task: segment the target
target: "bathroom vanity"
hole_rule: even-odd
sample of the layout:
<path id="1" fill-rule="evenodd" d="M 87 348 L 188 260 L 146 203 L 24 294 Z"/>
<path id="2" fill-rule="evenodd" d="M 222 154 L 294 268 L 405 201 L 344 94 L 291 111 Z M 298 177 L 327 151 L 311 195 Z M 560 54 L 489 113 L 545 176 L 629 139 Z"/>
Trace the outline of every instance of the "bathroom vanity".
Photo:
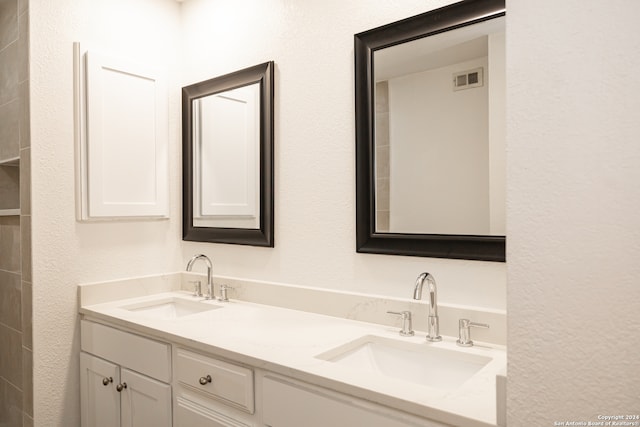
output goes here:
<path id="1" fill-rule="evenodd" d="M 395 316 L 390 316 L 394 326 L 356 320 L 313 312 L 247 301 L 256 298 L 260 287 L 233 283 L 228 303 L 192 296 L 190 280 L 202 276 L 188 273 L 166 275 L 80 286 L 81 374 L 82 426 L 137 426 L 288 427 L 354 426 L 383 427 L 487 426 L 496 425 L 496 376 L 506 365 L 504 346 L 477 341 L 475 346 L 465 348 L 455 345 L 456 337 L 444 335 L 441 342 L 426 343 L 424 332 L 418 331 L 411 337 L 399 336 Z M 384 309 L 425 308 L 423 304 L 389 300 Z M 319 291 L 280 285 L 280 293 L 291 292 L 289 301 L 301 293 Z M 336 306 L 343 304 L 335 294 Z"/>

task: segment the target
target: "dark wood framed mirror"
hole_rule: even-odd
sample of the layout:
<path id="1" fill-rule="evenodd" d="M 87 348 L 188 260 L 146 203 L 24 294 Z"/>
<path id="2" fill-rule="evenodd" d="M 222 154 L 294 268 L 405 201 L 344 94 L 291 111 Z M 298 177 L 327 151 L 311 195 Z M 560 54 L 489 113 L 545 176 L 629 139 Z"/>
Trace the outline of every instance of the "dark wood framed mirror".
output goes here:
<path id="1" fill-rule="evenodd" d="M 274 239 L 274 63 L 271 61 L 187 86 L 182 88 L 183 188 L 183 240 L 274 247 Z"/>
<path id="2" fill-rule="evenodd" d="M 492 261 L 505 261 L 504 94 L 504 63 L 491 70 L 488 64 L 501 62 L 491 56 L 492 44 L 500 48 L 504 59 L 504 30 L 505 0 L 467 0 L 357 34 L 354 38 L 356 138 L 356 235 L 358 252 L 397 255 Z M 407 76 L 428 73 L 436 69 L 448 72 L 446 81 L 440 85 L 447 98 L 457 97 L 457 105 L 473 105 L 468 98 L 495 89 L 495 93 L 484 94 L 484 105 L 498 101 L 492 108 L 502 113 L 502 118 L 490 118 L 474 127 L 447 117 L 438 117 L 440 105 L 433 105 L 421 115 L 414 101 L 426 99 L 439 100 L 440 91 L 425 92 L 414 87 L 401 91 L 399 81 L 405 81 Z M 448 134 L 462 128 L 470 128 L 472 132 L 483 135 L 484 143 L 465 148 L 450 140 Z M 425 152 L 419 153 L 399 148 L 404 143 L 396 143 L 402 134 L 418 139 Z M 492 128 L 502 132 L 502 142 L 489 151 L 488 134 Z M 475 62 L 480 55 L 467 53 L 473 45 L 490 52 L 484 64 Z M 407 128 L 405 116 L 397 111 L 410 111 L 421 123 L 414 128 Z M 496 155 L 502 163 L 502 169 L 492 173 L 488 168 Z M 405 99 L 411 99 L 411 106 L 400 110 L 395 107 L 404 92 Z M 502 177 L 497 189 L 489 189 L 490 174 Z M 469 187 L 480 181 L 487 181 L 486 188 L 479 190 Z M 414 218 L 426 219 L 426 224 L 410 225 Z M 477 116 L 490 117 L 486 110 L 474 110 Z M 465 162 L 483 159 L 478 166 L 466 166 Z M 469 175 L 465 184 L 456 183 L 461 175 Z M 482 205 L 483 213 L 477 213 L 471 203 Z M 482 225 L 462 223 L 465 219 L 471 218 Z M 419 61 L 429 63 L 428 68 L 416 68 Z M 413 158 L 414 163 L 399 163 L 402 158 Z M 500 212 L 497 220 L 491 217 L 491 209 Z M 428 175 L 427 182 L 418 181 L 416 176 Z M 501 193 L 501 199 L 493 200 L 490 195 Z M 453 157 L 454 164 L 445 164 L 447 157 Z M 446 124 L 444 130 L 434 130 L 442 123 Z M 403 172 L 412 172 L 403 178 L 397 174 Z M 439 145 L 431 147 L 431 141 L 437 139 Z M 398 207 L 404 197 L 404 210 Z M 393 68 L 406 67 L 402 72 Z M 466 173 L 477 169 L 480 173 Z"/>

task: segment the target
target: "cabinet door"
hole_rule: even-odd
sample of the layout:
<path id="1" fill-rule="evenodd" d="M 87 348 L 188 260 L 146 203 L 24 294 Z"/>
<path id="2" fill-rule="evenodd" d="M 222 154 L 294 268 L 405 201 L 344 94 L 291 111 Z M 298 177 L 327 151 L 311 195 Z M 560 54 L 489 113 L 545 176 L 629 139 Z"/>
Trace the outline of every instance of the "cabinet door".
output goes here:
<path id="1" fill-rule="evenodd" d="M 275 378 L 265 378 L 263 384 L 263 423 L 269 427 L 352 427 L 356 426 L 379 427 L 446 427 L 446 425 L 432 421 L 418 418 L 359 399 L 322 389 L 314 386 L 294 384 L 287 381 Z"/>
<path id="2" fill-rule="evenodd" d="M 120 425 L 120 396 L 115 387 L 120 381 L 118 366 L 114 364 L 83 352 L 80 354 L 81 376 L 81 423 L 83 427 L 116 427 Z"/>
<path id="3" fill-rule="evenodd" d="M 168 155 L 169 147 L 167 94 L 165 80 L 161 72 L 145 64 L 136 64 L 124 59 L 110 57 L 91 50 L 86 53 L 85 100 L 79 100 L 86 109 L 86 116 L 79 119 L 86 119 L 86 133 L 80 134 L 79 151 L 83 154 L 79 162 L 80 195 L 81 203 L 79 213 L 82 220 L 110 217 L 168 217 L 168 194 L 169 186 Z"/>
<path id="4" fill-rule="evenodd" d="M 121 367 L 121 383 L 127 385 L 121 392 L 122 418 L 121 427 L 171 427 L 171 387 L 168 385 L 126 369 Z"/>

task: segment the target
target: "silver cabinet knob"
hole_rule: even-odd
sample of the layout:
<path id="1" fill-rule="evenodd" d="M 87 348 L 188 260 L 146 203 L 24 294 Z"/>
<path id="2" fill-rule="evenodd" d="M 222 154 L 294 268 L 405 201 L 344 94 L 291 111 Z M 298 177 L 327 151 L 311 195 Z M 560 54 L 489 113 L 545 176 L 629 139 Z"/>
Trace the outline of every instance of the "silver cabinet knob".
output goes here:
<path id="1" fill-rule="evenodd" d="M 122 392 L 122 390 L 127 388 L 127 386 L 126 382 L 119 384 L 116 386 L 116 390 L 119 392 Z"/>
<path id="2" fill-rule="evenodd" d="M 102 384 L 105 386 L 107 386 L 114 381 L 112 377 L 104 377 L 102 380 Z"/>
<path id="3" fill-rule="evenodd" d="M 199 382 L 201 385 L 205 385 L 212 382 L 212 377 L 209 375 L 205 376 L 207 377 L 200 377 Z"/>

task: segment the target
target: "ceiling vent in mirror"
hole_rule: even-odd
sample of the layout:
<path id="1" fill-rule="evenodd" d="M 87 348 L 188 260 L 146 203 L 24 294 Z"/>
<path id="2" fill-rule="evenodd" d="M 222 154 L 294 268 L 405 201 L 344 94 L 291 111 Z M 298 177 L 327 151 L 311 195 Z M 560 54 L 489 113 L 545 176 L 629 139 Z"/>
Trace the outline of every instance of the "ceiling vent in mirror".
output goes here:
<path id="1" fill-rule="evenodd" d="M 459 72 L 453 74 L 453 89 L 454 91 L 479 87 L 483 86 L 483 69 L 484 68 L 480 67 L 475 69 Z"/>

